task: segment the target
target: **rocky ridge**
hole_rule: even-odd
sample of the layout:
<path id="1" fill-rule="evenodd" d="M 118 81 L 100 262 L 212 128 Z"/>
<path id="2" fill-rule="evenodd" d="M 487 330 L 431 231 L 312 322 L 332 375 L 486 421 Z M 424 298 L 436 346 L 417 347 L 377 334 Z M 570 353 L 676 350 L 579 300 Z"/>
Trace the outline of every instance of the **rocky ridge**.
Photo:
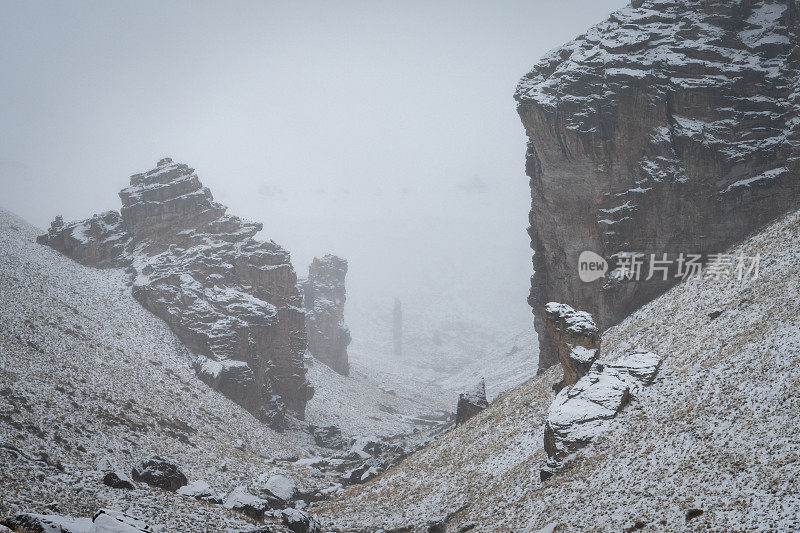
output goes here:
<path id="1" fill-rule="evenodd" d="M 797 2 L 789 0 L 637 0 L 569 43 L 547 54 L 519 83 L 514 98 L 528 138 L 526 171 L 530 179 L 532 201 L 529 230 L 535 271 L 529 296 L 540 341 L 540 370 L 558 362 L 553 340 L 545 329 L 544 305 L 551 301 L 566 301 L 593 314 L 601 330 L 614 324 L 680 280 L 677 265 L 645 282 L 628 275 L 584 284 L 577 275 L 578 255 L 585 250 L 596 252 L 610 262 L 612 271 L 625 254 L 643 254 L 642 277 L 648 275 L 652 253 L 675 261 L 680 253 L 702 253 L 704 260 L 798 204 L 800 197 L 799 163 L 800 159 L 800 19 Z"/>
<path id="2" fill-rule="evenodd" d="M 331 254 L 327 254 L 320 258 L 314 258 L 309 268 L 308 278 L 300 282 L 306 314 L 306 326 L 308 341 L 308 349 L 311 354 L 337 372 L 345 376 L 349 375 L 350 366 L 348 359 L 347 348 L 351 339 L 349 330 L 344 322 L 344 307 L 346 298 L 345 281 L 348 266 L 346 260 Z"/>
<path id="3" fill-rule="evenodd" d="M 48 231 L 37 240 L 86 265 L 98 267 L 128 267 L 132 275 L 134 297 L 146 308 L 163 319 L 197 357 L 196 372 L 201 379 L 277 429 L 286 427 L 288 414 L 303 419 L 306 403 L 314 392 L 307 380 L 303 359 L 306 343 L 304 314 L 289 253 L 272 241 L 262 242 L 253 238 L 263 225 L 226 214 L 226 207 L 214 201 L 211 192 L 203 186 L 192 168 L 165 158 L 152 170 L 131 176 L 129 187 L 118 193 L 123 203 L 120 212 L 110 211 L 82 221 L 65 224 L 58 216 Z"/>

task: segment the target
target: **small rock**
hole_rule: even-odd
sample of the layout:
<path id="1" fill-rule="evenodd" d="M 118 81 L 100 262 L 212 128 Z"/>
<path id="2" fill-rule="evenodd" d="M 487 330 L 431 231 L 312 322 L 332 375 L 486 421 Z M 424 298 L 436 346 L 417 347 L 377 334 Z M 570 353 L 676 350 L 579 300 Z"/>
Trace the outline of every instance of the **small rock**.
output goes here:
<path id="1" fill-rule="evenodd" d="M 715 308 L 708 312 L 707 316 L 712 320 L 714 320 L 720 316 L 723 312 L 723 310 L 719 308 Z"/>
<path id="2" fill-rule="evenodd" d="M 701 509 L 697 508 L 693 508 L 686 511 L 686 520 L 687 522 L 702 515 L 705 512 Z"/>

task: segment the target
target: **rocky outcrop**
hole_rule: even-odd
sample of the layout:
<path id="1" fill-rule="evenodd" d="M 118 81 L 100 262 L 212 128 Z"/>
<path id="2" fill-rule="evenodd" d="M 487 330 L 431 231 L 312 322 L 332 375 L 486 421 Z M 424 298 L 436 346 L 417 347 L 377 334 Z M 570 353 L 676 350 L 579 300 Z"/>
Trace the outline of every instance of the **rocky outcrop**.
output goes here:
<path id="1" fill-rule="evenodd" d="M 345 281 L 348 266 L 346 260 L 327 253 L 323 258 L 314 258 L 309 268 L 308 278 L 300 283 L 306 315 L 306 328 L 308 340 L 308 349 L 312 355 L 342 375 L 349 376 L 349 365 L 347 349 L 351 339 L 349 330 L 344 323 L 344 307 L 346 298 Z"/>
<path id="2" fill-rule="evenodd" d="M 489 405 L 486 397 L 485 384 L 484 378 L 471 390 L 460 394 L 458 399 L 456 417 L 455 421 L 456 425 L 460 425 L 483 410 Z"/>
<path id="3" fill-rule="evenodd" d="M 247 409 L 258 418 L 278 428 L 285 426 L 287 412 L 301 418 L 313 391 L 306 378 L 303 356 L 306 346 L 305 319 L 295 273 L 288 252 L 273 242 L 262 242 L 253 238 L 263 225 L 226 214 L 226 207 L 214 201 L 210 191 L 202 185 L 193 169 L 167 158 L 160 161 L 155 169 L 131 177 L 130 186 L 119 193 L 122 203 L 121 212 L 110 211 L 83 221 L 66 224 L 59 217 L 38 240 L 87 265 L 99 267 L 128 267 L 133 275 L 133 295 L 145 307 L 163 319 L 198 358 L 196 368 L 200 378 Z"/>
<path id="4" fill-rule="evenodd" d="M 563 368 L 564 376 L 562 386 L 574 385 L 581 377 L 587 373 L 598 356 L 601 342 L 598 329 L 592 317 L 589 313 L 578 311 L 565 304 L 550 302 L 545 307 L 546 330 L 549 336 L 553 340 L 558 358 Z"/>
<path id="5" fill-rule="evenodd" d="M 650 254 L 675 261 L 681 253 L 717 253 L 800 202 L 799 158 L 800 136 L 800 20 L 797 3 L 790 0 L 638 0 L 569 43 L 545 56 L 519 83 L 515 96 L 528 139 L 526 171 L 531 180 L 530 232 L 534 271 L 529 299 L 540 341 L 540 369 L 558 362 L 554 342 L 546 330 L 544 305 L 551 301 L 568 301 L 594 315 L 601 330 L 614 324 L 680 280 L 678 264 L 672 263 L 665 280 L 660 271 L 651 279 L 637 281 L 628 275 L 585 283 L 578 276 L 577 260 L 582 250 L 594 251 L 610 262 L 612 271 L 626 254 L 643 253 L 642 279 L 649 274 Z"/>
<path id="6" fill-rule="evenodd" d="M 634 351 L 609 364 L 595 361 L 587 373 L 571 386 L 567 386 L 561 390 L 548 410 L 544 428 L 544 449 L 549 459 L 540 472 L 541 479 L 545 480 L 562 468 L 571 455 L 587 445 L 606 428 L 608 421 L 615 417 L 629 401 L 637 388 L 652 383 L 662 360 L 657 355 L 650 352 Z"/>

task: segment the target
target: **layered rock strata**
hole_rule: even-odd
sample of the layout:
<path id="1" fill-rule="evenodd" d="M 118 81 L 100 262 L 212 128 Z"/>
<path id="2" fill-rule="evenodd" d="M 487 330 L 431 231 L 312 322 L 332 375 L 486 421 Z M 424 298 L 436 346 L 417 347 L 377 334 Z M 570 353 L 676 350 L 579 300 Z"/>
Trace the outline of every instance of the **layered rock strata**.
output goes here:
<path id="1" fill-rule="evenodd" d="M 66 224 L 58 217 L 48 232 L 37 240 L 84 264 L 97 267 L 129 267 L 133 280 L 132 294 L 146 308 L 164 320 L 197 357 L 196 370 L 200 378 L 247 409 L 258 418 L 278 428 L 285 427 L 287 413 L 303 419 L 306 403 L 314 392 L 306 378 L 303 356 L 306 346 L 305 315 L 289 253 L 274 242 L 262 242 L 253 238 L 263 225 L 226 214 L 226 207 L 214 201 L 210 190 L 204 187 L 193 169 L 165 157 L 153 170 L 131 176 L 130 186 L 119 193 L 122 203 L 120 212 L 110 211 L 83 221 Z"/>
<path id="2" fill-rule="evenodd" d="M 547 54 L 518 84 L 514 99 L 528 138 L 526 170 L 531 190 L 530 232 L 534 271 L 529 298 L 540 343 L 540 370 L 558 362 L 554 343 L 546 329 L 544 305 L 550 301 L 569 301 L 593 314 L 600 329 L 608 328 L 682 279 L 677 260 L 680 253 L 716 254 L 789 209 L 800 205 L 800 75 L 800 20 L 798 4 L 791 0 L 637 0 L 566 45 Z M 642 254 L 641 279 L 628 275 L 585 283 L 578 277 L 578 256 L 588 249 L 609 260 L 611 270 L 630 254 Z M 660 270 L 648 281 L 652 258 L 673 260 L 665 275 Z"/>

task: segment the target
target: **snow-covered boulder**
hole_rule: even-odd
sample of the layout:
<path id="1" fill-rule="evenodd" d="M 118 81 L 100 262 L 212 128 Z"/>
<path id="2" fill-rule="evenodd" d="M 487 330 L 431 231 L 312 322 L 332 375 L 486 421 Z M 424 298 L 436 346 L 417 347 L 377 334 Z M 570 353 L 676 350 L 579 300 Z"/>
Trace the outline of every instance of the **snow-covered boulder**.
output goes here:
<path id="1" fill-rule="evenodd" d="M 92 526 L 92 520 L 88 518 L 76 518 L 52 514 L 47 515 L 30 513 L 21 513 L 5 519 L 2 523 L 2 525 L 9 528 L 13 531 L 29 532 L 34 533 L 90 533 Z"/>
<path id="2" fill-rule="evenodd" d="M 268 492 L 278 498 L 284 501 L 291 501 L 297 491 L 296 485 L 294 481 L 286 476 L 279 474 L 275 474 L 273 475 L 262 475 L 259 480 L 262 489 Z"/>
<path id="3" fill-rule="evenodd" d="M 459 395 L 457 406 L 455 424 L 460 425 L 483 410 L 488 406 L 488 402 L 486 396 L 485 382 L 483 378 L 471 389 Z"/>
<path id="4" fill-rule="evenodd" d="M 177 493 L 181 495 L 212 503 L 222 503 L 222 499 L 216 491 L 204 480 L 197 480 L 178 488 Z"/>
<path id="5" fill-rule="evenodd" d="M 89 533 L 153 533 L 156 529 L 148 525 L 143 521 L 139 519 L 120 511 L 101 509 L 94 515 L 92 527 L 89 529 Z"/>
<path id="6" fill-rule="evenodd" d="M 265 514 L 270 508 L 269 502 L 250 493 L 242 486 L 238 486 L 227 496 L 224 502 L 225 507 L 242 513 L 256 520 L 262 520 Z"/>
<path id="7" fill-rule="evenodd" d="M 177 465 L 164 458 L 158 456 L 154 456 L 143 461 L 132 469 L 132 476 L 134 481 L 140 481 L 159 488 L 170 491 L 175 491 L 189 482 L 186 477 Z"/>
<path id="8" fill-rule="evenodd" d="M 615 417 L 630 400 L 632 392 L 639 387 L 651 384 L 661 363 L 661 358 L 652 352 L 634 351 L 609 364 L 596 361 L 587 374 L 578 380 L 573 386 L 563 388 L 556 397 L 548 411 L 544 428 L 544 449 L 548 456 L 547 464 L 541 471 L 542 480 L 549 478 L 566 463 L 571 455 L 587 445 L 605 429 L 609 420 Z"/>
<path id="9" fill-rule="evenodd" d="M 274 513 L 275 518 L 279 518 L 283 524 L 294 533 L 320 533 L 322 529 L 320 522 L 314 517 L 303 511 L 298 509 L 288 508 Z"/>

